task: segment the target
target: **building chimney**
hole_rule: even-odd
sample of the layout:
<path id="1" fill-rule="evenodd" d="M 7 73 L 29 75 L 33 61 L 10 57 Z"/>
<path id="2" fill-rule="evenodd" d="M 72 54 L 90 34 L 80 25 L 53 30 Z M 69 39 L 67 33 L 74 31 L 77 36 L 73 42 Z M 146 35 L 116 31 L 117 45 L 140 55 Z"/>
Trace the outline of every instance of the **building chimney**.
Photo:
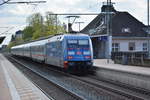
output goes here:
<path id="1" fill-rule="evenodd" d="M 101 12 L 116 12 L 115 7 L 114 9 L 113 3 L 109 4 L 107 2 L 103 2 L 103 6 L 101 8 Z"/>

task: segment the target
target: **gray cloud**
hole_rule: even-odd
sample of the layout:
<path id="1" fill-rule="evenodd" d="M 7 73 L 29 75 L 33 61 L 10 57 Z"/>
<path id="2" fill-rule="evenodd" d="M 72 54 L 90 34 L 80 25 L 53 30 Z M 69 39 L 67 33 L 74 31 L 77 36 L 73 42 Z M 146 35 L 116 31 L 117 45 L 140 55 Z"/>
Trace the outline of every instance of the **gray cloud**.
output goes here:
<path id="1" fill-rule="evenodd" d="M 24 5 L 26 4 L 20 5 L 6 5 L 0 6 L 0 24 L 3 25 L 14 25 L 12 24 L 20 26 L 21 24 L 24 25 L 26 24 L 26 17 L 36 12 L 40 12 L 43 14 L 47 11 L 51 11 L 55 13 L 82 13 L 95 12 L 99 13 L 101 9 L 102 3 L 103 1 L 107 1 L 105 0 L 68 0 L 47 0 L 47 3 L 45 4 L 40 4 L 36 6 L 30 5 Z M 112 1 L 117 3 L 114 5 L 117 10 L 122 11 L 127 11 L 141 21 L 145 23 L 146 23 L 146 1 L 142 0 L 139 0 L 137 3 L 137 0 L 113 0 Z M 86 25 L 90 21 L 94 18 L 93 15 L 90 19 L 90 16 L 85 16 L 87 17 L 82 17 L 82 20 L 84 20 Z M 13 0 L 16 1 L 22 1 L 20 0 Z M 61 19 L 65 20 L 63 17 Z M 17 21 L 21 21 L 22 22 L 17 22 Z M 83 26 L 85 26 L 84 24 Z"/>

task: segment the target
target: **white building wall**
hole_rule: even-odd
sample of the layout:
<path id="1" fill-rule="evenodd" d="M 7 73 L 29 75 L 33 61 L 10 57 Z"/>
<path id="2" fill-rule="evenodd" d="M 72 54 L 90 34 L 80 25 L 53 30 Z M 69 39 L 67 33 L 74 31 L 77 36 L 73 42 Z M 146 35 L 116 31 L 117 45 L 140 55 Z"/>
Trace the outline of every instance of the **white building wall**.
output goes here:
<path id="1" fill-rule="evenodd" d="M 17 33 L 16 38 L 22 38 L 22 34 L 18 34 Z"/>
<path id="2" fill-rule="evenodd" d="M 129 42 L 135 42 L 135 51 L 143 51 L 143 43 L 148 43 L 148 40 L 113 40 L 112 43 L 119 43 L 120 45 L 120 51 L 128 52 L 129 50 Z"/>

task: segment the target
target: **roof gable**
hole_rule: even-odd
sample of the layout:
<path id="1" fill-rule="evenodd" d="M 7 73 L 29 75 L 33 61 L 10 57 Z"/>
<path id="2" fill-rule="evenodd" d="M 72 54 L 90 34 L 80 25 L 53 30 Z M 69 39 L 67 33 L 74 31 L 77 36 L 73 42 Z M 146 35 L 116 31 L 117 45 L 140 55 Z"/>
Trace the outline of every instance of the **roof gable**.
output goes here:
<path id="1" fill-rule="evenodd" d="M 134 17 L 127 12 L 117 12 L 116 14 L 112 19 L 112 35 L 115 36 L 127 36 L 142 37 L 146 37 L 147 35 L 147 34 L 144 30 L 145 25 L 139 21 Z"/>
<path id="2" fill-rule="evenodd" d="M 131 37 L 131 36 L 134 37 L 146 37 L 148 32 L 144 31 L 145 25 L 139 21 L 134 17 L 127 12 L 115 12 L 115 13 L 112 17 L 112 36 L 116 36 Z M 101 22 L 105 20 L 105 15 L 101 13 L 82 30 L 81 32 L 90 34 L 91 32 L 95 33 L 91 35 L 106 34 L 106 24 Z"/>

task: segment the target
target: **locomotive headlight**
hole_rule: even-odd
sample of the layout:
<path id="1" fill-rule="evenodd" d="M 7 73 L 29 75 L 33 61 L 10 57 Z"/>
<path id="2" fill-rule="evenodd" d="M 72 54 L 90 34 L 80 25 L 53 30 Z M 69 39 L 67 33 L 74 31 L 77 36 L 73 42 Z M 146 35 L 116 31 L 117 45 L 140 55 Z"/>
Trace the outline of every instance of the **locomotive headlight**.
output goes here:
<path id="1" fill-rule="evenodd" d="M 73 51 L 68 51 L 68 55 L 75 55 L 75 52 Z"/>
<path id="2" fill-rule="evenodd" d="M 90 55 L 90 51 L 84 51 L 83 54 L 86 55 Z"/>

